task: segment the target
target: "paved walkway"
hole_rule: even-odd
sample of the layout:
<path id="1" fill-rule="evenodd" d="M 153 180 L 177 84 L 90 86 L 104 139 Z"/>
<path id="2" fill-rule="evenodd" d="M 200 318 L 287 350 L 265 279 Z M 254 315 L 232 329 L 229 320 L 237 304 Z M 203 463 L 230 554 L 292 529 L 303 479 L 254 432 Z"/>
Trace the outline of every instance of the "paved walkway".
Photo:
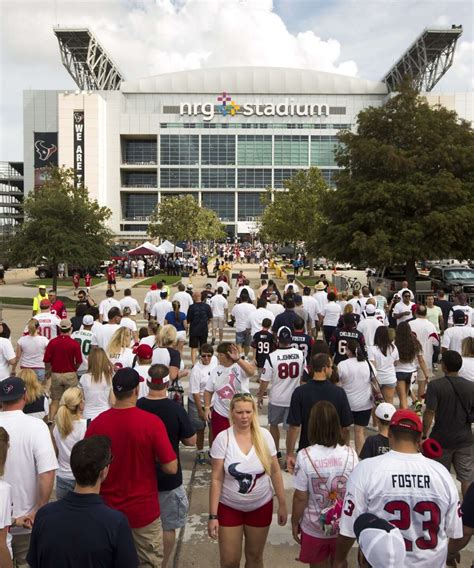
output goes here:
<path id="1" fill-rule="evenodd" d="M 194 463 L 195 449 L 180 448 L 184 480 L 190 500 L 190 508 L 187 526 L 179 532 L 176 546 L 173 568 L 203 568 L 219 568 L 218 544 L 207 537 L 208 496 L 211 466 L 199 466 Z M 264 557 L 264 566 L 275 568 L 285 568 L 289 566 L 302 566 L 296 560 L 298 549 L 291 536 L 290 515 L 286 527 L 279 527 L 274 516 L 274 521 L 271 526 Z M 30 315 L 30 310 L 12 309 L 8 308 L 3 310 L 3 317 L 12 328 L 14 344 L 21 334 L 24 326 Z M 257 265 L 234 265 L 236 272 L 242 268 L 249 278 L 254 289 L 258 289 L 260 282 Z M 291 475 L 283 471 L 283 477 L 288 509 L 291 515 L 292 496 L 293 492 Z M 105 296 L 106 283 L 94 287 L 92 294 L 98 304 Z M 468 568 L 474 549 L 474 542 L 462 556 L 461 568 Z M 216 280 L 198 276 L 191 279 L 195 289 L 202 289 L 208 280 L 214 284 Z M 124 289 L 133 285 L 135 281 L 120 279 L 118 283 L 120 291 L 117 295 L 118 299 L 122 298 Z M 148 288 L 134 288 L 132 294 L 142 304 Z M 224 341 L 235 341 L 235 330 L 227 325 L 224 331 Z M 267 426 L 267 408 L 266 402 L 259 419 L 262 425 Z M 357 566 L 355 547 L 349 555 L 349 567 Z M 189 349 L 186 345 L 184 353 L 184 362 L 188 369 L 191 365 Z M 233 288 L 230 299 L 230 306 L 234 304 L 235 292 Z M 257 391 L 257 385 L 254 381 L 251 386 L 252 393 Z M 30 292 L 31 298 L 34 294 L 33 288 L 22 288 Z M 278 286 L 283 289 L 285 282 L 279 279 Z M 182 381 L 186 392 L 188 387 L 187 379 Z M 138 320 L 138 325 L 146 325 L 145 320 Z M 282 448 L 284 448 L 284 437 L 282 437 Z M 73 294 L 70 289 L 64 291 Z M 177 287 L 172 287 L 173 294 Z"/>

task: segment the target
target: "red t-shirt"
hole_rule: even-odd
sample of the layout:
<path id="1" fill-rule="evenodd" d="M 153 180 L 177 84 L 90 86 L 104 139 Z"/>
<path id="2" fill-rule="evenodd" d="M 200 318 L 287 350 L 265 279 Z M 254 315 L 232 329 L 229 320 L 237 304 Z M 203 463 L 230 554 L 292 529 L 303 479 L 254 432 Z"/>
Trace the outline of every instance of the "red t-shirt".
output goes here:
<path id="1" fill-rule="evenodd" d="M 126 515 L 132 528 L 144 527 L 156 520 L 160 515 L 156 467 L 156 463 L 165 464 L 176 459 L 176 455 L 170 442 L 163 421 L 155 415 L 137 408 L 133 407 L 124 409 L 111 409 L 102 413 L 92 421 L 86 433 L 86 438 L 95 435 L 105 435 L 111 439 L 113 460 L 107 477 L 102 484 L 100 492 L 106 504 L 112 508 L 120 511 Z"/>
<path id="2" fill-rule="evenodd" d="M 68 335 L 59 335 L 48 343 L 44 356 L 44 363 L 51 363 L 51 368 L 52 372 L 59 373 L 75 372 L 82 362 L 82 356 L 79 343 L 74 340 Z"/>
<path id="3" fill-rule="evenodd" d="M 107 269 L 108 280 L 115 280 L 116 276 L 115 268 L 109 266 Z"/>
<path id="4" fill-rule="evenodd" d="M 89 287 L 91 284 L 91 279 L 92 279 L 90 274 L 86 274 L 84 277 L 84 279 L 86 287 Z"/>
<path id="5" fill-rule="evenodd" d="M 59 300 L 56 300 L 51 306 L 51 310 L 50 308 L 51 313 L 55 314 L 58 318 L 62 319 L 66 319 L 67 317 L 67 311 L 65 306 L 63 302 Z"/>
<path id="6" fill-rule="evenodd" d="M 78 273 L 74 273 L 72 278 L 74 285 L 76 285 L 78 286 L 80 282 L 80 274 Z"/>

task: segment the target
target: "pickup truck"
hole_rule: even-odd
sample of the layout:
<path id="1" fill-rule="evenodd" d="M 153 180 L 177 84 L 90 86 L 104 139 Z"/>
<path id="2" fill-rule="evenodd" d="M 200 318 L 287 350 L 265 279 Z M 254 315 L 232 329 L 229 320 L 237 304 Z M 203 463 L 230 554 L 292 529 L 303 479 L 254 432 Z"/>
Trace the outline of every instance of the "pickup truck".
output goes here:
<path id="1" fill-rule="evenodd" d="M 469 265 L 451 264 L 447 266 L 433 266 L 430 271 L 429 276 L 432 282 L 433 290 L 442 289 L 449 293 L 455 293 L 462 292 L 467 294 L 470 296 L 474 295 L 474 269 L 467 266 Z"/>
<path id="2" fill-rule="evenodd" d="M 381 293 L 387 297 L 394 293 L 402 288 L 402 282 L 406 280 L 406 271 L 404 266 L 395 266 L 391 267 L 387 266 L 375 271 L 373 275 L 368 278 L 369 285 L 373 294 L 377 288 L 381 288 Z M 412 291 L 416 294 L 426 294 L 432 290 L 430 277 L 417 274 L 416 279 L 416 290 Z"/>

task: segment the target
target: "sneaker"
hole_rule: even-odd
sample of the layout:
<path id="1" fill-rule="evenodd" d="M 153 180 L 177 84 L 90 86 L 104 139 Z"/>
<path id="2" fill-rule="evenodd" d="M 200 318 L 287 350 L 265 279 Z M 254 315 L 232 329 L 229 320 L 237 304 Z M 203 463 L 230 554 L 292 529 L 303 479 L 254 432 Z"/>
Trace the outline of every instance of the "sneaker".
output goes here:
<path id="1" fill-rule="evenodd" d="M 215 338 L 212 338 L 212 343 L 211 341 L 212 346 L 214 346 L 216 341 Z"/>
<path id="2" fill-rule="evenodd" d="M 208 463 L 204 452 L 199 452 L 197 458 L 196 457 L 198 465 L 205 465 Z"/>
<path id="3" fill-rule="evenodd" d="M 413 410 L 419 415 L 421 416 L 422 412 L 423 404 L 419 401 L 417 401 L 412 404 L 412 406 Z"/>
<path id="4" fill-rule="evenodd" d="M 277 459 L 281 459 L 282 458 L 282 454 L 281 451 L 278 451 L 277 454 Z"/>

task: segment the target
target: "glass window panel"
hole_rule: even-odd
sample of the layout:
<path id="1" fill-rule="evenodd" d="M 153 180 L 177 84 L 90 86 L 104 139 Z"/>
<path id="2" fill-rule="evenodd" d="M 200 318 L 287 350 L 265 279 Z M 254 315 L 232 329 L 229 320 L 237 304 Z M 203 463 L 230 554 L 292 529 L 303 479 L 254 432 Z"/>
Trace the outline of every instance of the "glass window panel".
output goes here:
<path id="1" fill-rule="evenodd" d="M 300 136 L 274 136 L 274 165 L 295 165 L 308 166 L 309 148 L 308 136 Z"/>
<path id="2" fill-rule="evenodd" d="M 214 168 L 203 168 L 201 171 L 201 188 L 235 188 L 235 169 L 225 168 L 220 169 Z"/>
<path id="3" fill-rule="evenodd" d="M 212 209 L 222 221 L 233 222 L 235 218 L 235 194 L 230 192 L 202 192 L 202 205 L 207 208 Z"/>
<path id="4" fill-rule="evenodd" d="M 122 194 L 122 211 L 123 219 L 127 221 L 147 221 L 155 209 L 157 204 L 157 194 L 130 194 Z"/>
<path id="5" fill-rule="evenodd" d="M 157 164 L 157 140 L 145 139 L 142 140 L 136 139 L 124 141 L 124 163 L 131 164 Z"/>
<path id="6" fill-rule="evenodd" d="M 288 168 L 282 169 L 278 168 L 274 170 L 274 183 L 273 187 L 278 189 L 279 188 L 283 188 L 283 184 L 284 180 L 291 178 L 294 174 L 301 170 L 297 169 L 286 169 Z"/>
<path id="7" fill-rule="evenodd" d="M 322 166 L 336 166 L 335 157 L 335 151 L 339 144 L 337 136 L 313 136 L 311 139 L 311 165 Z"/>
<path id="8" fill-rule="evenodd" d="M 199 169 L 183 168 L 160 168 L 160 187 L 167 188 L 195 188 L 199 187 Z"/>
<path id="9" fill-rule="evenodd" d="M 251 135 L 242 135 L 238 137 L 238 165 L 272 165 L 272 141 L 271 136 Z"/>
<path id="10" fill-rule="evenodd" d="M 202 135 L 201 140 L 201 163 L 204 165 L 235 165 L 235 135 Z"/>
<path id="11" fill-rule="evenodd" d="M 156 171 L 136 172 L 132 171 L 132 172 L 127 171 L 122 173 L 122 187 L 157 187 L 157 175 Z"/>
<path id="12" fill-rule="evenodd" d="M 160 163 L 163 165 L 199 165 L 199 135 L 162 135 L 160 138 Z"/>
<path id="13" fill-rule="evenodd" d="M 238 193 L 238 221 L 254 221 L 263 214 L 264 206 L 262 199 L 264 195 L 263 193 Z"/>
<path id="14" fill-rule="evenodd" d="M 271 169 L 262 169 L 238 168 L 238 188 L 265 188 L 271 186 L 272 182 Z"/>

